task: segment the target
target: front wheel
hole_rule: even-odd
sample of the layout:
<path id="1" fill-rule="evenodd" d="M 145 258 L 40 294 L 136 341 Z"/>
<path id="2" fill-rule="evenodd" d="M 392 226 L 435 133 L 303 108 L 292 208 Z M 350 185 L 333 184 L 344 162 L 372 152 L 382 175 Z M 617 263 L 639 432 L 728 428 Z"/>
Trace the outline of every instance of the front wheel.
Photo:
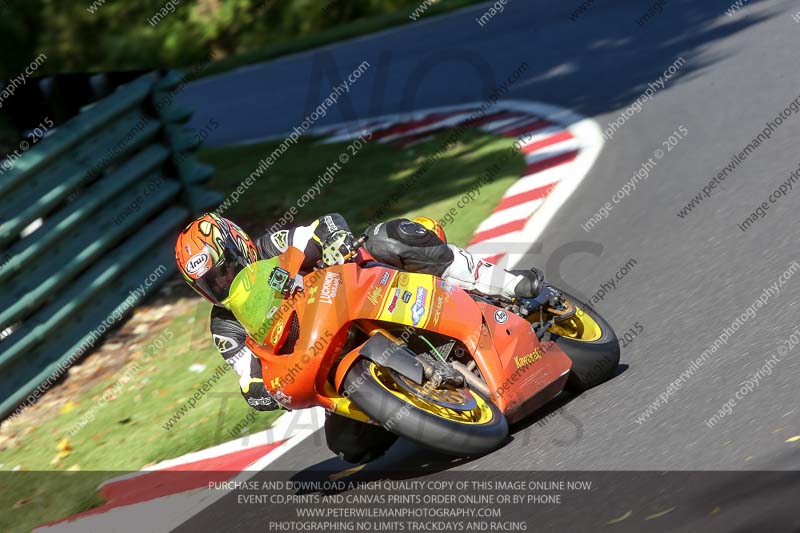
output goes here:
<path id="1" fill-rule="evenodd" d="M 562 321 L 558 321 L 548 329 L 550 336 L 572 361 L 572 367 L 565 388 L 577 392 L 582 392 L 606 381 L 614 375 L 620 359 L 620 349 L 619 342 L 612 328 L 598 313 L 576 298 L 560 290 L 565 300 L 575 305 L 577 309 L 574 315 Z"/>
<path id="2" fill-rule="evenodd" d="M 344 380 L 344 388 L 349 391 L 349 398 L 362 410 L 385 428 L 418 444 L 448 454 L 460 456 L 475 456 L 487 453 L 498 447 L 508 435 L 508 424 L 503 414 L 493 403 L 471 389 L 434 389 L 428 385 L 420 385 L 393 370 L 378 365 L 367 359 L 359 359 L 350 368 Z"/>

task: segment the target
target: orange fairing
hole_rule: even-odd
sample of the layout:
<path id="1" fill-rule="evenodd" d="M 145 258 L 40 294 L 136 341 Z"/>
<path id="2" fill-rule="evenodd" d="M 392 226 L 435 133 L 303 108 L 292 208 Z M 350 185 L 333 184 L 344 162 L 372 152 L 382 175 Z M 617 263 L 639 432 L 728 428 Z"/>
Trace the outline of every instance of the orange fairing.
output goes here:
<path id="1" fill-rule="evenodd" d="M 350 263 L 313 272 L 303 277 L 303 291 L 285 300 L 273 323 L 274 330 L 267 335 L 267 345 L 274 336 L 277 342 L 272 346 L 260 345 L 249 339 L 248 344 L 262 360 L 265 385 L 282 404 L 294 410 L 318 405 L 354 418 L 365 419 L 338 391 L 345 374 L 358 357 L 358 347 L 347 354 L 341 354 L 350 326 L 355 323 L 365 333 L 393 324 L 396 331 L 405 325 L 409 335 L 433 331 L 462 341 L 492 391 L 492 400 L 510 418 L 515 419 L 533 409 L 559 392 L 570 368 L 570 361 L 558 347 L 541 345 L 524 319 L 488 304 L 475 302 L 469 294 L 434 276 L 404 272 L 379 266 L 366 268 Z M 294 273 L 299 266 L 296 256 L 286 258 L 287 269 Z M 291 317 L 296 312 L 299 330 L 289 332 Z M 287 354 L 286 346 L 294 348 Z"/>
<path id="2" fill-rule="evenodd" d="M 504 413 L 511 422 L 533 411 L 548 401 L 562 389 L 571 366 L 570 358 L 553 342 L 541 343 L 530 330 L 530 324 L 521 317 L 485 303 L 477 303 L 487 321 L 482 329 L 478 350 L 474 357 L 492 392 L 492 399 Z M 551 395 L 548 391 L 551 386 L 557 390 Z"/>
<path id="3" fill-rule="evenodd" d="M 344 379 L 347 372 L 359 356 L 359 350 L 363 345 L 363 344 L 349 353 L 340 361 L 335 374 L 334 383 L 334 387 L 336 391 L 341 391 Z"/>

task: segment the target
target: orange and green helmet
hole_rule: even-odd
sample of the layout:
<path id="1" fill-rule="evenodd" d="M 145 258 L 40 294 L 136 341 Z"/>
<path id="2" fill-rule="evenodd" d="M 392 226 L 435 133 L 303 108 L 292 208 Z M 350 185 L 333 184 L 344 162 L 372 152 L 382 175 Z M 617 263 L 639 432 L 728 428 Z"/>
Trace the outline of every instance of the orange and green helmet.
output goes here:
<path id="1" fill-rule="evenodd" d="M 227 298 L 231 282 L 242 269 L 258 260 L 258 253 L 255 244 L 245 232 L 231 221 L 212 213 L 208 213 L 191 222 L 179 235 L 176 244 L 176 261 L 179 270 L 189 285 L 197 292 L 215 305 L 222 306 Z"/>

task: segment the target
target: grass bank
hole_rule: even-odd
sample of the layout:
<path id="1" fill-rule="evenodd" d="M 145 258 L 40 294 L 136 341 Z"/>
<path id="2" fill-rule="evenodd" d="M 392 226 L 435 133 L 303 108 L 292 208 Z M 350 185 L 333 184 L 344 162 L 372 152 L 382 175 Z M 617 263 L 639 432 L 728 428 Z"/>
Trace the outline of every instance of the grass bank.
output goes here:
<path id="1" fill-rule="evenodd" d="M 136 325 L 128 335 L 107 339 L 98 352 L 115 354 L 124 347 L 132 351 L 127 362 L 111 374 L 75 391 L 53 391 L 66 399 L 49 410 L 38 404 L 12 424 L 4 424 L 0 433 L 0 531 L 28 531 L 35 526 L 102 504 L 95 488 L 103 481 L 150 464 L 230 440 L 233 428 L 247 416 L 249 408 L 240 396 L 233 370 L 221 375 L 207 394 L 168 428 L 164 428 L 198 390 L 213 377 L 222 361 L 208 335 L 209 304 L 197 298 L 180 298 L 168 303 L 175 312 L 146 326 Z M 372 142 L 353 155 L 347 143 L 321 144 L 306 139 L 286 152 L 230 209 L 225 215 L 240 222 L 254 235 L 297 206 L 297 201 L 344 152 L 350 158 L 313 200 L 298 210 L 293 223 L 306 223 L 327 212 L 342 212 L 355 232 L 363 230 L 368 220 L 382 210 L 381 218 L 427 215 L 438 219 L 456 205 L 468 189 L 480 191 L 445 229 L 451 243 L 465 244 L 481 220 L 486 217 L 523 168 L 521 157 L 506 158 L 508 140 L 469 130 L 460 141 L 443 151 L 446 134 L 408 149 Z M 209 186 L 228 193 L 234 190 L 278 144 L 265 143 L 256 145 L 203 150 L 200 158 L 218 170 Z M 249 429 L 252 433 L 268 427 L 278 414 L 259 414 Z M 92 382 L 92 372 L 82 371 L 57 387 L 74 387 L 75 380 Z M 438 159 L 426 171 L 415 173 L 418 168 L 435 155 Z M 484 184 L 487 168 L 496 167 L 492 180 Z M 80 365 L 90 365 L 95 353 Z M 70 428 L 80 427 L 72 436 Z M 136 323 L 136 315 L 126 327 Z M 14 469 L 28 472 L 11 474 Z"/>

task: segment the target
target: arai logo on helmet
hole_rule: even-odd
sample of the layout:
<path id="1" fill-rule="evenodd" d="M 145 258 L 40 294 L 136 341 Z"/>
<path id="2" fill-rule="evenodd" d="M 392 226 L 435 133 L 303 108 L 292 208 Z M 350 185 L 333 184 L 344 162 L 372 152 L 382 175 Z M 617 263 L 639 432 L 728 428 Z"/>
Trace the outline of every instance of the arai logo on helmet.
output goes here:
<path id="1" fill-rule="evenodd" d="M 194 275 L 200 276 L 206 272 L 209 269 L 208 264 L 209 255 L 206 253 L 198 253 L 189 259 L 186 265 L 186 269 L 187 273 Z"/>

